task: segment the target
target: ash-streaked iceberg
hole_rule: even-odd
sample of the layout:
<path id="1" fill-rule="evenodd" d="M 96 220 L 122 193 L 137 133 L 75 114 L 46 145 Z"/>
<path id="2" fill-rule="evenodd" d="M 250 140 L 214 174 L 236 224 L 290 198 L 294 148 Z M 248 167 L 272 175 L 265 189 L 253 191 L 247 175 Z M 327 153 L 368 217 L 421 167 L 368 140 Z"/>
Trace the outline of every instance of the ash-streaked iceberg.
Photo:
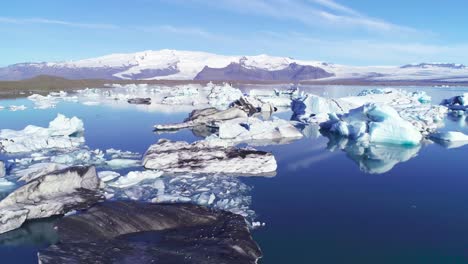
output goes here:
<path id="1" fill-rule="evenodd" d="M 26 220 L 50 217 L 51 216 L 64 214 L 72 210 L 86 208 L 102 199 L 102 197 L 99 191 L 100 186 L 100 182 L 94 167 L 72 167 L 61 170 L 52 172 L 48 174 L 35 178 L 8 195 L 7 197 L 0 201 L 0 234 L 20 227 Z"/>
<path id="2" fill-rule="evenodd" d="M 199 141 L 191 144 L 186 142 L 180 141 L 175 142 L 162 139 L 155 144 L 149 147 L 144 157 L 143 162 L 144 167 L 148 169 L 160 170 L 164 172 L 173 173 L 188 173 L 201 174 L 205 173 L 212 174 L 221 173 L 239 175 L 255 175 L 274 174 L 277 168 L 276 160 L 271 153 L 260 151 L 250 148 L 237 148 L 229 146 L 217 145 L 209 141 Z"/>

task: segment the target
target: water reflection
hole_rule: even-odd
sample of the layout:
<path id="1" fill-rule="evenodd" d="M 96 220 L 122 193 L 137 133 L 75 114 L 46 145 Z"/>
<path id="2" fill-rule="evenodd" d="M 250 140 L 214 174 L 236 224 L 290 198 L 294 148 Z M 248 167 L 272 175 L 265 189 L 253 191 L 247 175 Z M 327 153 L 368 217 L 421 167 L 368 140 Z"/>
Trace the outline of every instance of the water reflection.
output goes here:
<path id="1" fill-rule="evenodd" d="M 331 151 L 343 150 L 350 159 L 357 163 L 361 171 L 371 174 L 382 174 L 390 171 L 399 163 L 405 162 L 417 156 L 417 155 L 421 148 L 421 145 L 413 146 L 389 145 L 375 144 L 367 145 L 363 145 L 360 143 L 350 139 L 330 134 L 323 134 L 330 140 L 327 144 L 327 149 Z"/>
<path id="2" fill-rule="evenodd" d="M 28 221 L 20 228 L 0 235 L 0 246 L 24 246 L 41 247 L 50 245 L 58 242 L 58 235 L 54 227 L 55 223 L 61 218 L 58 217 L 36 220 Z"/>

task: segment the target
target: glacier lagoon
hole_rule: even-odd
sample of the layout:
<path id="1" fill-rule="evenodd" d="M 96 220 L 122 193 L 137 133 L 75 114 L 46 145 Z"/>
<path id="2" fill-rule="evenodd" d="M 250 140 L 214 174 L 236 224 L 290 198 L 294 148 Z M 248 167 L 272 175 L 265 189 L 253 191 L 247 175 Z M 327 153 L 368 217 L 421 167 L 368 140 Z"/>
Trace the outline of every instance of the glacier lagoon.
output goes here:
<path id="1" fill-rule="evenodd" d="M 348 262 L 365 263 L 455 263 L 467 261 L 468 255 L 464 246 L 468 241 L 468 207 L 464 203 L 468 197 L 464 158 L 468 145 L 455 148 L 425 141 L 419 146 L 403 146 L 387 145 L 369 146 L 364 153 L 355 151 L 355 145 L 347 139 L 319 131 L 318 126 L 310 126 L 303 130 L 304 137 L 284 144 L 254 146 L 258 149 L 272 152 L 276 159 L 278 167 L 275 175 L 246 177 L 218 176 L 208 179 L 218 200 L 224 198 L 220 193 L 237 186 L 228 198 L 238 200 L 232 207 L 223 207 L 245 214 L 248 219 L 260 226 L 251 232 L 264 253 L 261 263 L 299 263 L 303 262 L 336 263 Z M 86 146 L 92 150 L 115 149 L 143 154 L 149 146 L 161 139 L 192 142 L 203 139 L 204 131 L 181 130 L 176 132 L 153 133 L 153 125 L 182 122 L 188 115 L 192 108 L 173 106 L 156 107 L 126 104 L 98 104 L 89 99 L 85 104 L 69 101 L 59 101 L 55 108 L 39 109 L 28 99 L 11 99 L 0 101 L 1 106 L 25 106 L 26 110 L 12 111 L 5 109 L 0 111 L 1 129 L 21 130 L 28 125 L 46 127 L 59 113 L 69 117 L 75 116 L 84 121 Z M 37 250 L 56 242 L 57 238 L 52 227 L 54 219 L 32 221 L 21 228 L 0 236 L 0 259 L 22 263 L 37 263 Z M 327 97 L 337 97 L 355 95 L 369 87 L 301 87 L 301 90 Z M 423 90 L 431 96 L 434 104 L 447 98 L 468 92 L 468 87 L 437 88 L 404 87 L 410 91 Z M 450 116 L 445 119 L 445 127 L 439 131 L 460 131 L 468 134 L 468 128 L 465 117 Z M 137 187 L 127 192 L 114 194 L 115 199 L 139 198 L 143 200 L 152 199 L 151 189 Z M 169 177 L 162 179 L 169 194 L 189 185 L 179 185 Z M 273 114 L 288 121 L 293 113 L 286 110 Z M 21 156 L 1 154 L 1 160 L 10 160 Z M 112 169 L 122 175 L 136 168 Z M 192 184 L 194 195 L 199 195 L 195 189 L 200 187 Z M 197 196 L 197 201 L 203 203 L 207 200 Z M 4 188 L 2 197 L 12 189 Z M 109 170 L 98 166 L 99 171 Z M 261 87 L 265 89 L 279 87 Z"/>

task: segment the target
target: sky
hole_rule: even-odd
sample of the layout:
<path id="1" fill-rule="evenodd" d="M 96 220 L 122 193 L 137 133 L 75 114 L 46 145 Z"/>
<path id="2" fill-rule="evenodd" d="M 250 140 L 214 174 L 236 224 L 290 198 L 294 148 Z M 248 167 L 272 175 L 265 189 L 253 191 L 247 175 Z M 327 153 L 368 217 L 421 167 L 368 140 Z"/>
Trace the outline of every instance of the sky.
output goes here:
<path id="1" fill-rule="evenodd" d="M 468 64 L 468 34 L 466 34 L 468 1 L 463 0 L 300 0 L 98 0 L 16 0 L 0 2 L 0 66 L 23 62 L 50 61 L 64 61 L 89 58 L 115 53 L 124 53 L 148 50 L 171 49 L 203 51 L 227 55 L 254 55 L 263 54 L 354 65 L 398 65 L 421 62 L 451 62 Z"/>

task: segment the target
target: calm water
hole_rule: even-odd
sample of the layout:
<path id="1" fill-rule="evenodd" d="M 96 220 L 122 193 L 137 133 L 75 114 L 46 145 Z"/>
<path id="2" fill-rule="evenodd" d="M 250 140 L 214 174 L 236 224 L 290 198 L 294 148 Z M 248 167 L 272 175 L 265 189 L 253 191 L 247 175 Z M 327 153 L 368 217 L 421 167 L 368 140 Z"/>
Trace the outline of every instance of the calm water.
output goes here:
<path id="1" fill-rule="evenodd" d="M 381 156 L 356 156 L 350 151 L 341 150 L 336 146 L 344 142 L 322 136 L 317 130 L 310 128 L 309 137 L 286 145 L 273 145 L 258 148 L 273 152 L 278 162 L 278 171 L 275 177 L 262 177 L 240 178 L 243 182 L 252 187 L 252 209 L 257 213 L 257 220 L 266 223 L 265 227 L 255 230 L 253 234 L 264 253 L 264 263 L 468 263 L 468 146 L 454 149 L 447 149 L 439 145 L 427 142 L 419 148 L 402 148 L 391 146 L 384 146 L 370 151 Z M 179 122 L 187 116 L 187 111 L 173 112 L 147 112 L 137 107 L 84 106 L 80 104 L 62 102 L 55 109 L 41 110 L 30 109 L 16 112 L 0 111 L 0 128 L 22 129 L 29 124 L 45 126 L 59 113 L 84 119 L 86 143 L 90 148 L 113 148 L 144 153 L 148 146 L 161 138 L 191 141 L 200 139 L 187 130 L 172 134 L 157 135 L 152 132 L 152 126 L 157 123 Z M 30 222 L 24 228 L 0 236 L 0 263 L 36 263 L 36 251 L 57 240 L 52 228 L 55 219 Z M 324 87 L 311 90 L 320 95 L 333 96 L 356 94 L 363 87 Z M 423 89 L 432 96 L 434 103 L 451 96 L 468 92 L 468 88 Z M 465 120 L 449 120 L 446 129 L 468 132 Z M 31 105 L 26 99 L 0 101 L 0 105 L 20 104 Z M 291 113 L 280 113 L 280 117 L 287 118 Z"/>

